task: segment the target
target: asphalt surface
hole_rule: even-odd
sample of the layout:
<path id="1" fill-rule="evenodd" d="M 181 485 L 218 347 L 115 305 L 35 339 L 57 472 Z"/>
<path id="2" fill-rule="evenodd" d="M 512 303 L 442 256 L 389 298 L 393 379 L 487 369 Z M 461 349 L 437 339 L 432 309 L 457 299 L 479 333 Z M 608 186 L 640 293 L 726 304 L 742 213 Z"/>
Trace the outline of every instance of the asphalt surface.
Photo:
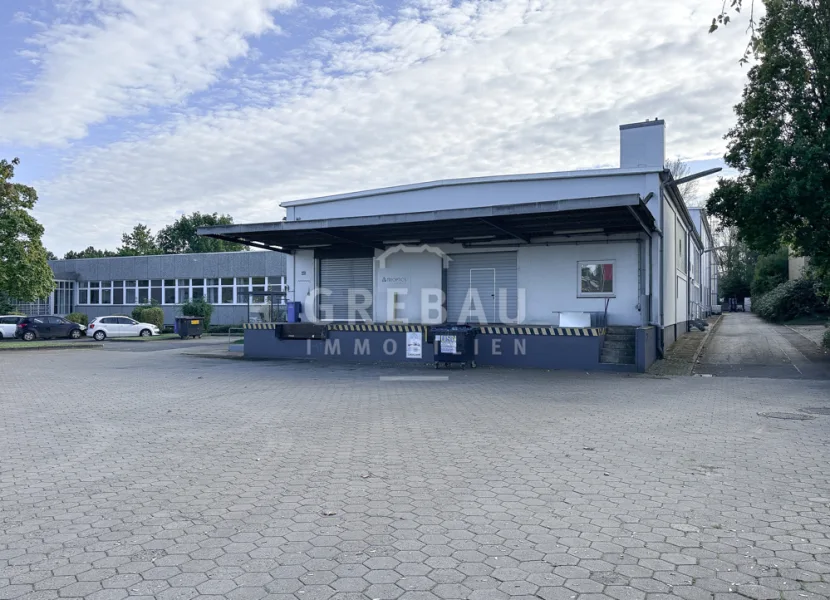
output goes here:
<path id="1" fill-rule="evenodd" d="M 830 356 L 812 341 L 786 327 L 768 323 L 751 313 L 726 313 L 717 330 L 711 335 L 695 369 L 695 373 L 726 377 L 741 377 L 787 379 L 806 379 L 821 380 L 830 379 Z"/>

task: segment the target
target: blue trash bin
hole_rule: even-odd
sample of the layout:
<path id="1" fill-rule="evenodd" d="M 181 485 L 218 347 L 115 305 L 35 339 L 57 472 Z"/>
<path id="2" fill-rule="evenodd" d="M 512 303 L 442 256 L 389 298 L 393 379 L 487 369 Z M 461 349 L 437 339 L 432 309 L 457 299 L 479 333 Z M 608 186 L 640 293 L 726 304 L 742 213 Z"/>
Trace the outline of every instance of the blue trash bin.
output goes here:
<path id="1" fill-rule="evenodd" d="M 296 323 L 300 322 L 300 315 L 302 312 L 302 303 L 293 301 L 287 303 L 286 314 L 286 321 L 290 323 Z"/>

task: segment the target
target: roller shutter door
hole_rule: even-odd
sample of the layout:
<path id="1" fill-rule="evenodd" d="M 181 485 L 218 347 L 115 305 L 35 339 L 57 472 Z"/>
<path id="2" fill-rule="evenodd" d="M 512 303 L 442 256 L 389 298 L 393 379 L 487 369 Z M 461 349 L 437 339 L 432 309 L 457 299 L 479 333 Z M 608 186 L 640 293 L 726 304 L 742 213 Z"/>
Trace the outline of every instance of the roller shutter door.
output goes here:
<path id="1" fill-rule="evenodd" d="M 350 316 L 361 321 L 359 314 L 349 315 L 349 290 L 366 290 L 369 294 L 368 299 L 363 299 L 359 294 L 356 301 L 369 303 L 367 311 L 370 319 L 372 315 L 371 297 L 373 292 L 373 258 L 369 257 L 359 258 L 320 258 L 320 285 L 323 290 L 329 290 L 332 294 L 320 297 L 320 304 L 332 306 L 333 320 L 338 321 L 348 321 Z M 327 318 L 326 314 L 321 309 L 320 318 Z"/>
<path id="2" fill-rule="evenodd" d="M 476 293 L 480 300 L 480 304 L 487 323 L 498 323 L 508 320 L 516 319 L 517 312 L 517 252 L 495 252 L 491 253 L 456 254 L 450 256 L 447 278 L 447 303 L 448 323 L 469 323 L 484 324 L 475 311 L 478 304 L 474 300 Z M 468 302 L 468 293 L 472 301 Z"/>

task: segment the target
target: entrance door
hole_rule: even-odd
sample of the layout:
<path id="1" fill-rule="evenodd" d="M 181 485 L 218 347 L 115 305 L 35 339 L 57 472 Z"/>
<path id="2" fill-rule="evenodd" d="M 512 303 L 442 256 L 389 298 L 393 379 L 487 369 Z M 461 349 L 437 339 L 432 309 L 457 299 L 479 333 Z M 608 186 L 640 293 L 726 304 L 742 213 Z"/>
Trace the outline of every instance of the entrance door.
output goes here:
<path id="1" fill-rule="evenodd" d="M 447 319 L 449 323 L 498 323 L 517 318 L 517 252 L 482 252 L 482 253 L 451 254 L 447 274 Z M 480 313 L 484 313 L 484 319 L 480 318 Z"/>

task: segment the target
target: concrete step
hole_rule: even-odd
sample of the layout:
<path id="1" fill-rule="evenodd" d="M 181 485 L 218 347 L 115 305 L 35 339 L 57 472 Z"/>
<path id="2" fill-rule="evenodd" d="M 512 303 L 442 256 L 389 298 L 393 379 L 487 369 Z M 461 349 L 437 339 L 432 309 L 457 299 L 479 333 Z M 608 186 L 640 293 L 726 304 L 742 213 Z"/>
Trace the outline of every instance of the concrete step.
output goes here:
<path id="1" fill-rule="evenodd" d="M 603 349 L 601 355 L 600 359 L 602 363 L 611 364 L 635 364 L 635 356 L 633 351 L 621 351 L 610 349 Z"/>
<path id="2" fill-rule="evenodd" d="M 621 350 L 630 350 L 633 352 L 636 346 L 634 339 L 610 339 L 610 341 L 607 337 L 603 345 L 603 348 Z"/>
<path id="3" fill-rule="evenodd" d="M 635 335 L 636 327 L 632 326 L 609 326 L 605 329 L 607 334 L 620 334 Z"/>
<path id="4" fill-rule="evenodd" d="M 615 333 L 611 334 L 606 334 L 605 339 L 607 341 L 631 341 L 633 344 L 635 340 L 635 335 L 631 334 L 626 334 Z"/>

